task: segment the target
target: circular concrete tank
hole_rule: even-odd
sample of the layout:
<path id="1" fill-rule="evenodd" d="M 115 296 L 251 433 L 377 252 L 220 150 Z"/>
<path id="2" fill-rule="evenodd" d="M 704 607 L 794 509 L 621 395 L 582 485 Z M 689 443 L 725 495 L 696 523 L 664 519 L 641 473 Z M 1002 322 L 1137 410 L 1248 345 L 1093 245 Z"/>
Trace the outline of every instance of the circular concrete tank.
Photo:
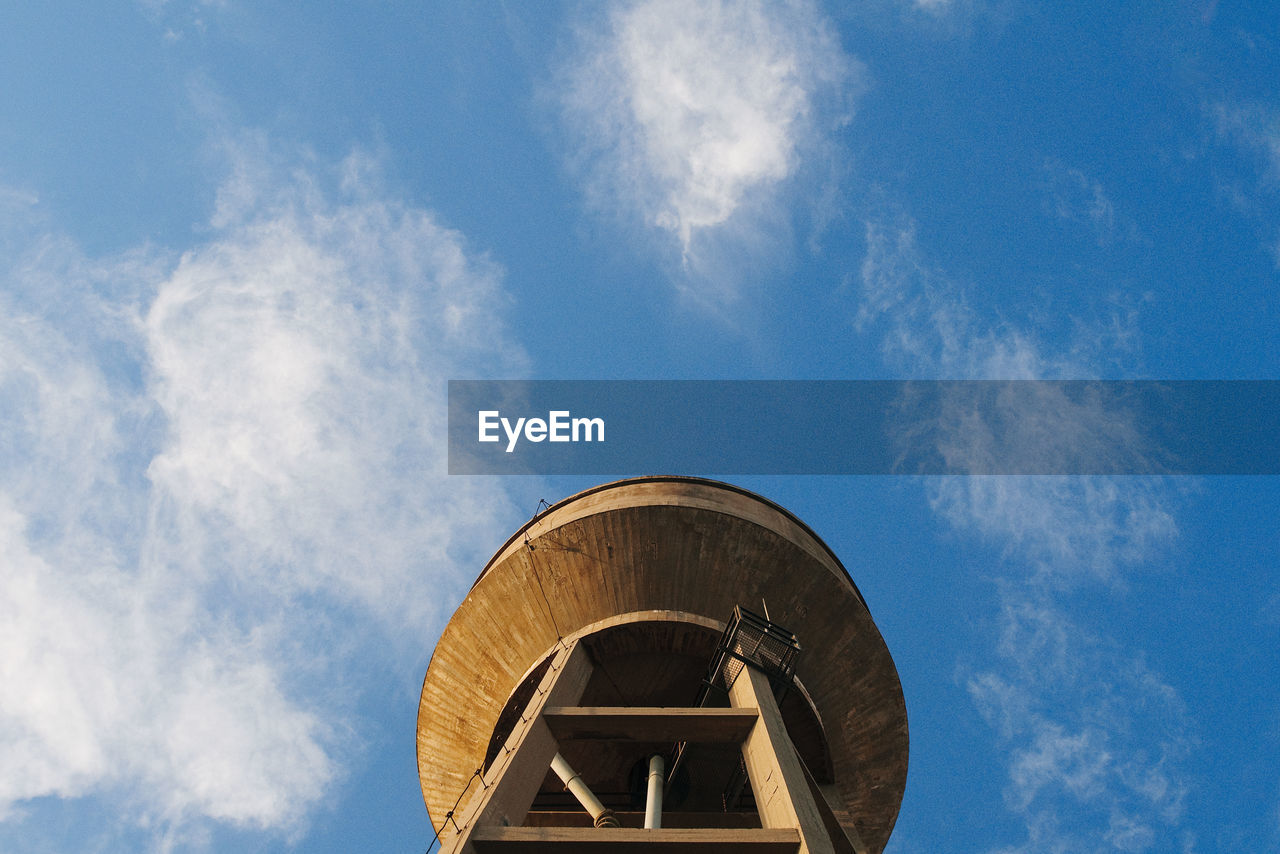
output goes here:
<path id="1" fill-rule="evenodd" d="M 764 600 L 772 620 L 795 634 L 803 648 L 796 669 L 796 686 L 783 708 L 789 734 L 842 825 L 856 830 L 872 852 L 883 850 L 896 819 L 906 781 L 908 738 L 905 704 L 895 666 L 859 592 L 838 558 L 804 523 L 768 499 L 720 482 L 683 477 L 645 477 L 598 486 L 557 503 L 517 531 L 489 562 L 445 629 L 431 659 L 421 695 L 417 734 L 418 764 L 424 799 L 437 830 L 476 770 L 484 766 L 522 708 L 542 666 L 564 640 L 583 639 L 601 670 L 582 705 L 691 705 L 711 650 L 737 604 L 757 610 Z M 631 758 L 604 753 L 575 758 L 604 780 L 630 771 Z"/>

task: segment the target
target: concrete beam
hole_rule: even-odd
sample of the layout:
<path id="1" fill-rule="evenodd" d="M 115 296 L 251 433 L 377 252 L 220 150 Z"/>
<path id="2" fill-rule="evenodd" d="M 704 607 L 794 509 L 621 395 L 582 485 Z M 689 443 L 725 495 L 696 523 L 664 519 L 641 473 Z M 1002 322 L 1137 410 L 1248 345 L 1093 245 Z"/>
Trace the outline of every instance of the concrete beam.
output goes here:
<path id="1" fill-rule="evenodd" d="M 442 854 L 453 852 L 468 854 L 477 850 L 471 842 L 476 833 L 492 826 L 521 825 L 560 746 L 540 714 L 548 706 L 572 705 L 580 699 L 593 670 L 585 650 L 576 641 L 559 652 L 527 707 L 520 723 L 513 729 L 506 743 L 485 774 L 482 788 L 473 794 L 463 810 L 453 816 L 458 830 L 451 836 L 447 828 L 440 836 Z"/>
<path id="2" fill-rule="evenodd" d="M 526 827 L 485 827 L 477 830 L 472 839 L 477 854 L 566 854 L 608 854 L 632 852 L 636 854 L 715 854 L 729 850 L 746 854 L 795 854 L 800 848 L 799 833 L 793 829 L 621 829 Z"/>
<path id="3" fill-rule="evenodd" d="M 800 854 L 835 854 L 835 848 L 806 779 L 805 770 L 786 731 L 785 725 L 767 677 L 753 667 L 744 665 L 730 689 L 730 703 L 737 708 L 756 708 L 760 716 L 742 747 L 747 772 L 763 828 L 798 828 L 801 837 Z"/>
<path id="4" fill-rule="evenodd" d="M 694 743 L 718 743 L 739 744 L 746 738 L 757 718 L 755 709 L 613 707 L 556 707 L 545 709 L 543 716 L 553 735 L 559 740 L 687 741 Z"/>

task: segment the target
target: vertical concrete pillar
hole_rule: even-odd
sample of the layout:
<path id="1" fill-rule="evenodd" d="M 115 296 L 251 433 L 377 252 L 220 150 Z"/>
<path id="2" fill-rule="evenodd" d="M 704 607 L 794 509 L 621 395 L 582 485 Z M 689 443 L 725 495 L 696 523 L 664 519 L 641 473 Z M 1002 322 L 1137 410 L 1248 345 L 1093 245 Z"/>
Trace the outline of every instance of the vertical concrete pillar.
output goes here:
<path id="1" fill-rule="evenodd" d="M 458 830 L 451 835 L 449 826 L 441 836 L 441 854 L 470 854 L 475 851 L 469 839 L 477 827 L 486 825 L 513 826 L 521 825 L 560 747 L 541 716 L 543 709 L 550 706 L 576 706 L 590 678 L 593 668 L 585 651 L 576 640 L 557 654 L 516 727 L 484 776 L 483 785 L 454 817 Z"/>
<path id="2" fill-rule="evenodd" d="M 800 854 L 835 854 L 835 847 L 824 825 L 823 817 L 806 779 L 804 768 L 786 731 L 784 723 L 767 676 L 751 667 L 744 665 L 730 689 L 730 702 L 734 707 L 758 709 L 758 719 L 741 747 L 748 775 L 763 828 L 798 828 L 801 836 Z"/>

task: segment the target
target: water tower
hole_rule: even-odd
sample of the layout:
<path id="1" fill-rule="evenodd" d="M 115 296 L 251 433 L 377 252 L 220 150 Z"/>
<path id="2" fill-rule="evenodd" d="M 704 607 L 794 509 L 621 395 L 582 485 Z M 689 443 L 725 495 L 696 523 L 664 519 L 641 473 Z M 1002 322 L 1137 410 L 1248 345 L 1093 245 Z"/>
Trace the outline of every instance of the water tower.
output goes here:
<path id="1" fill-rule="evenodd" d="M 489 562 L 443 632 L 424 680 L 416 734 L 422 793 L 444 852 L 881 852 L 894 826 L 906 780 L 908 736 L 904 700 L 894 664 L 858 590 L 838 558 L 803 522 L 772 502 L 725 483 L 682 477 L 645 477 L 594 487 L 548 508 L 514 534 Z"/>

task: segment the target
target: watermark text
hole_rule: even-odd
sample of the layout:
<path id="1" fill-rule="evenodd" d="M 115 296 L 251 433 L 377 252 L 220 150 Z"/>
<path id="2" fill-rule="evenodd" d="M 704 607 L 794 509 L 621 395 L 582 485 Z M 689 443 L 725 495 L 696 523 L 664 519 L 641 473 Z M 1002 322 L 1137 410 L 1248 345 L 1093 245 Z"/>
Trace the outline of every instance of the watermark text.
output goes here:
<path id="1" fill-rule="evenodd" d="M 521 437 L 530 442 L 605 442 L 605 424 L 603 418 L 572 417 L 569 410 L 550 410 L 546 419 L 538 417 L 519 417 L 513 422 L 508 418 L 502 416 L 499 410 L 479 410 L 478 415 L 478 442 L 500 442 L 499 427 L 506 437 L 506 452 L 512 454 Z"/>

